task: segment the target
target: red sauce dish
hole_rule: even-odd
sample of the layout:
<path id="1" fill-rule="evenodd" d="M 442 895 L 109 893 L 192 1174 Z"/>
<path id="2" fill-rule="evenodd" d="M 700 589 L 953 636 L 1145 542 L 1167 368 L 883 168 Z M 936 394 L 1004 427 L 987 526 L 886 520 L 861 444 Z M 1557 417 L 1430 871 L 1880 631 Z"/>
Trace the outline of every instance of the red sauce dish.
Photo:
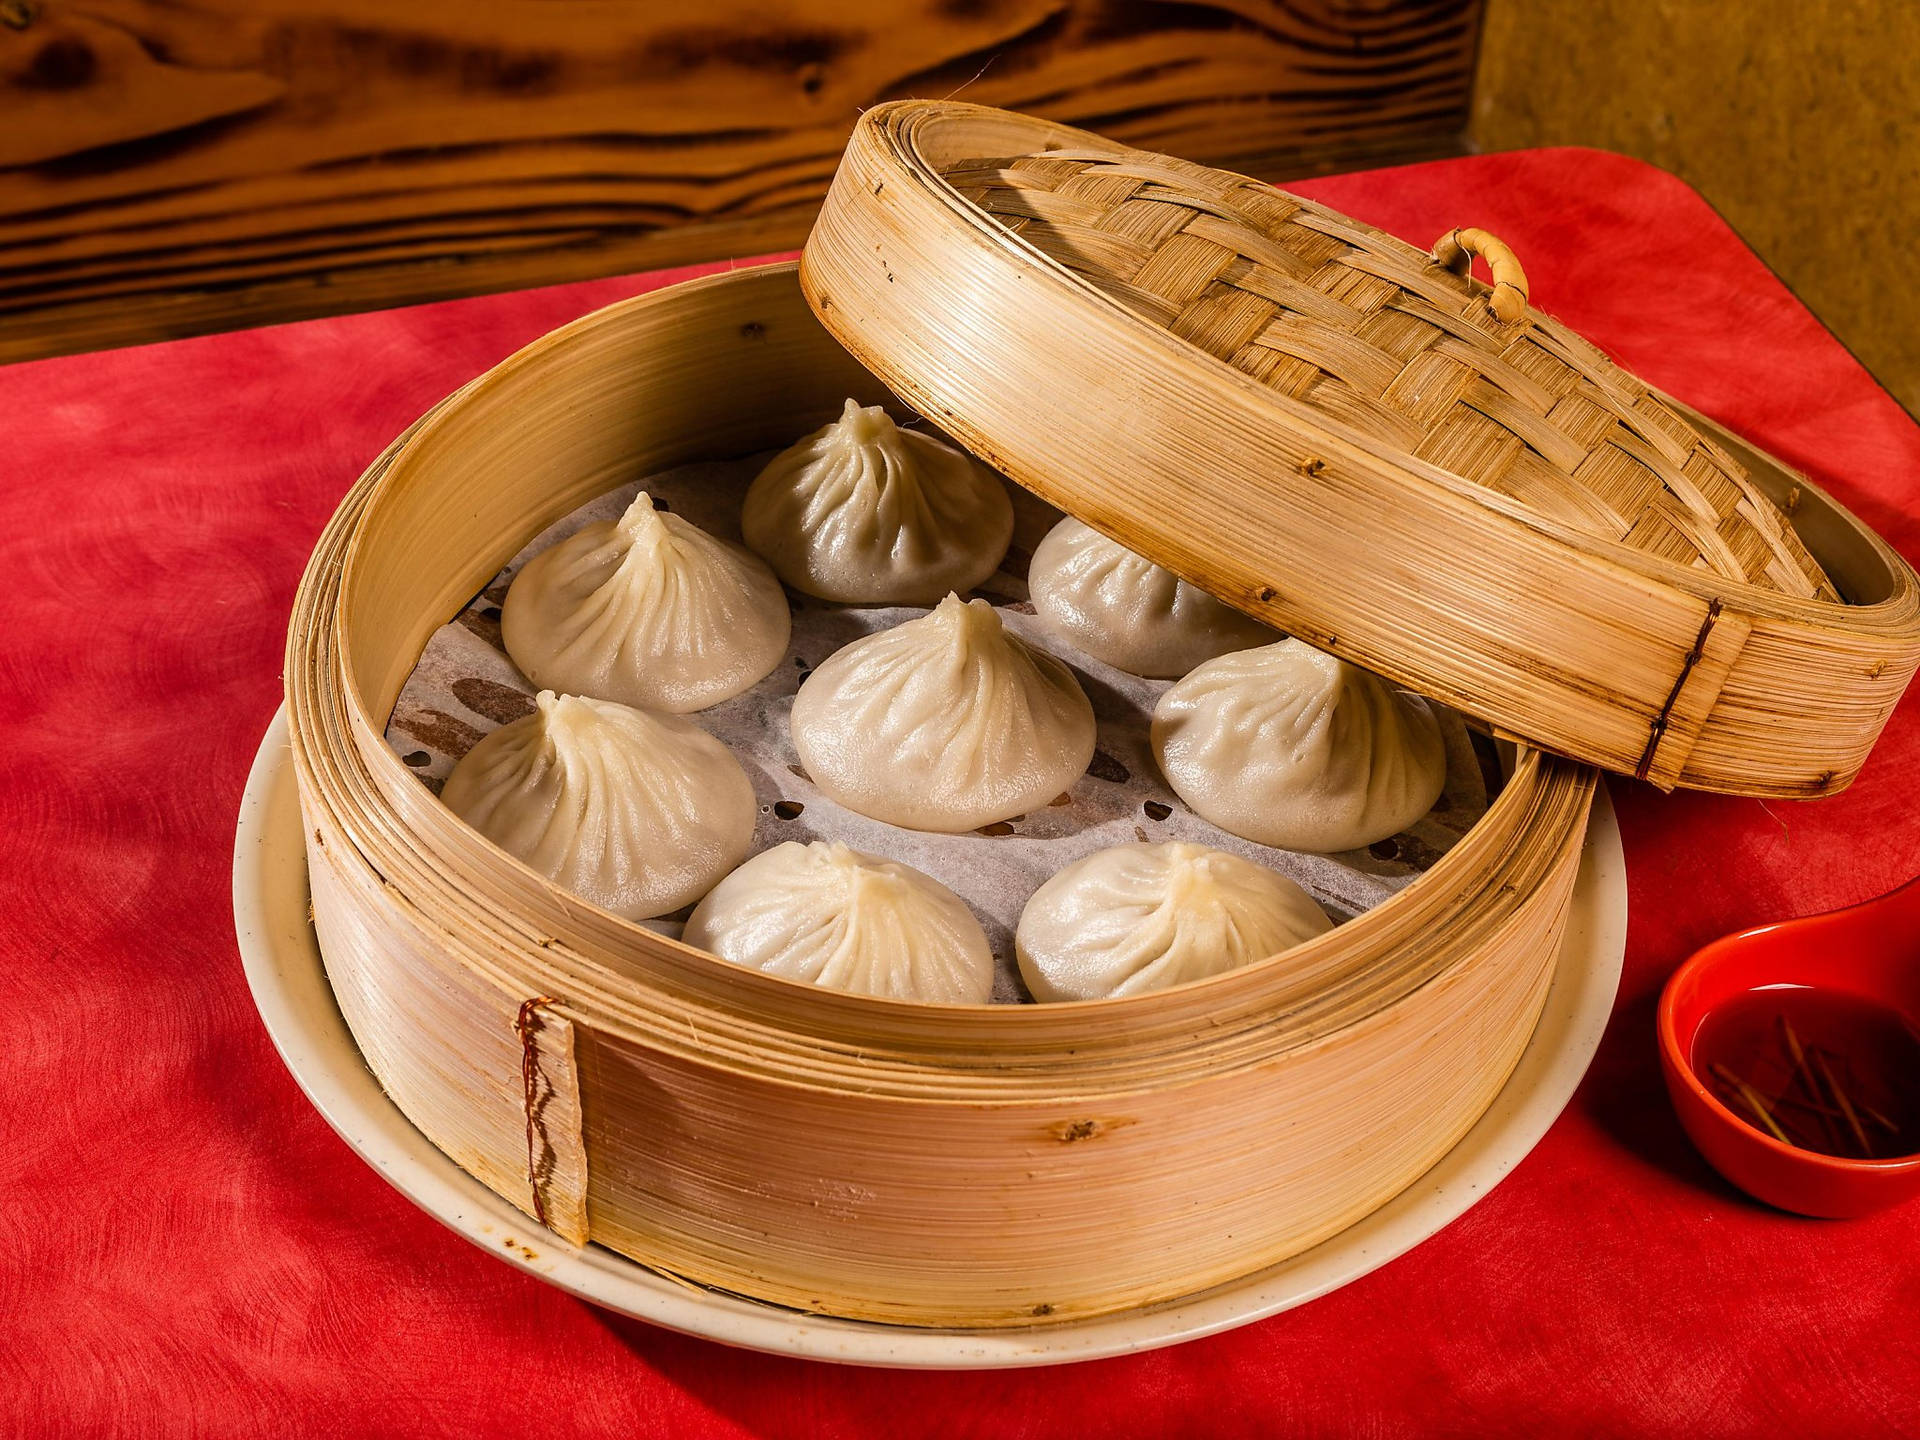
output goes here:
<path id="1" fill-rule="evenodd" d="M 1770 1205 L 1807 1215 L 1840 1218 L 1864 1215 L 1920 1194 L 1920 889 L 1920 878 L 1881 898 L 1827 914 L 1763 926 L 1723 938 L 1693 955 L 1667 981 L 1658 1007 L 1658 1041 L 1667 1088 L 1686 1132 L 1705 1158 L 1731 1183 Z"/>

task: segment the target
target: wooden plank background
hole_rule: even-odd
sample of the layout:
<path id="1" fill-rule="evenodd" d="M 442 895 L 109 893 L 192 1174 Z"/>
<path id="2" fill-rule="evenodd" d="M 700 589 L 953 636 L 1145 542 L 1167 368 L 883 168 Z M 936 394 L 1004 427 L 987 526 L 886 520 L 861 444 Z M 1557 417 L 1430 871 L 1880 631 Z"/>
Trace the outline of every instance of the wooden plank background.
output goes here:
<path id="1" fill-rule="evenodd" d="M 886 97 L 951 95 L 1073 121 L 1130 141 L 1271 176 L 1458 150 L 1466 119 L 1481 0 L 1225 0 L 1221 3 L 1123 3 L 1119 0 L 681 0 L 652 4 L 575 0 L 0 0 L 0 361 L 792 247 L 803 237 L 857 111 Z"/>

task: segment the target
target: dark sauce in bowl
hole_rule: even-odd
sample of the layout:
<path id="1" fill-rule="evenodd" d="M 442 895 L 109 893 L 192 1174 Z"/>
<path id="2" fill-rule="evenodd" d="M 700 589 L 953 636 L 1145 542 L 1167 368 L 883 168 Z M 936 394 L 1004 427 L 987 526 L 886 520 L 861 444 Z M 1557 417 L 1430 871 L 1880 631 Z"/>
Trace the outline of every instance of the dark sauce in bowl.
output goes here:
<path id="1" fill-rule="evenodd" d="M 1777 984 L 1750 991 L 1715 1006 L 1701 1021 L 1688 1058 L 1697 1077 L 1739 1118 L 1759 1131 L 1798 1147 L 1848 1159 L 1897 1159 L 1920 1152 L 1920 1035 L 1894 1010 L 1838 990 Z"/>

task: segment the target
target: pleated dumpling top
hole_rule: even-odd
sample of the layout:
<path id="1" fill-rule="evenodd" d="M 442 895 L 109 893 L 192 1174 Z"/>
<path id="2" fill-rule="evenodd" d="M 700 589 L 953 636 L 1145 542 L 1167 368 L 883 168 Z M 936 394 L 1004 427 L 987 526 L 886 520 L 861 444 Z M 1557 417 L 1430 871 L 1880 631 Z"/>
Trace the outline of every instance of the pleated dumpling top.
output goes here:
<path id="1" fill-rule="evenodd" d="M 1005 556 L 1013 530 L 1012 504 L 999 477 L 966 454 L 930 436 L 899 427 L 881 406 L 863 407 L 849 398 L 840 417 L 773 458 L 753 483 L 742 508 L 742 532 L 747 543 L 795 590 L 843 604 L 930 605 L 949 591 L 967 592 L 993 574 Z"/>
<path id="2" fill-rule="evenodd" d="M 608 702 L 543 691 L 534 713 L 484 736 L 456 765 L 442 792 L 442 801 L 489 839 L 569 891 L 630 920 L 665 915 L 699 898 L 746 856 L 758 812 L 751 781 L 727 747 L 689 720 Z"/>
<path id="3" fill-rule="evenodd" d="M 913 867 L 859 852 L 837 842 L 787 842 L 761 853 L 727 877 L 694 909 L 683 940 L 731 962 L 801 982 L 881 997 L 932 1003 L 985 1003 L 991 996 L 995 966 L 985 933 L 965 903 L 949 889 Z"/>
<path id="4" fill-rule="evenodd" d="M 812 780 L 838 803 L 865 816 L 913 829 L 958 833 L 1046 806 L 1086 770 L 1096 745 L 1093 707 L 1067 665 L 1006 631 L 998 613 L 986 600 L 963 601 L 951 593 L 928 615 L 856 641 L 833 654 L 806 679 L 795 700 L 790 721 L 793 744 Z"/>
<path id="5" fill-rule="evenodd" d="M 508 656 L 540 687 L 676 714 L 703 709 L 749 689 L 778 664 L 789 643 L 791 619 L 779 581 L 757 557 L 657 508 L 644 491 L 616 521 L 593 523 L 530 559 L 512 581 L 503 607 L 502 636 Z"/>

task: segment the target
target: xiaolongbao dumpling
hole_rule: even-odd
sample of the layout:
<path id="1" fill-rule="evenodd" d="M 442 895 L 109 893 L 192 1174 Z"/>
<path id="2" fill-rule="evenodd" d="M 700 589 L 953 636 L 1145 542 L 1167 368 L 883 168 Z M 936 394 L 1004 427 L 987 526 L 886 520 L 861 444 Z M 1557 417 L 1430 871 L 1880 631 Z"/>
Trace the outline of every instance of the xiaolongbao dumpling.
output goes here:
<path id="1" fill-rule="evenodd" d="M 686 719 L 543 690 L 535 713 L 484 736 L 455 766 L 442 792 L 443 802 L 484 835 L 568 891 L 632 920 L 667 914 L 700 897 L 746 855 L 758 815 L 752 785 L 739 763 L 723 744 Z"/>
<path id="2" fill-rule="evenodd" d="M 1016 932 L 1016 957 L 1029 990 L 1040 1001 L 1082 1000 L 1136 994 L 1200 979 L 1277 953 L 1331 929 L 1332 922 L 1301 886 L 1248 860 L 1197 844 L 1174 842 L 1114 846 L 1071 864 L 1039 888 L 1024 908 Z"/>
<path id="3" fill-rule="evenodd" d="M 543 687 L 676 714 L 705 708 L 747 690 L 778 664 L 789 643 L 791 617 L 779 582 L 759 559 L 673 515 L 658 511 L 643 491 L 618 520 L 589 525 L 530 559 L 513 580 L 502 608 L 502 639 L 509 656 L 531 680 Z"/>
<path id="4" fill-rule="evenodd" d="M 794 589 L 831 601 L 861 604 L 931 604 L 949 591 L 966 592 L 993 574 L 1006 553 L 1013 529 L 1012 505 L 999 478 L 967 455 L 928 436 L 899 428 L 881 406 L 862 407 L 848 398 L 842 416 L 775 457 L 752 483 L 742 509 L 744 540 Z"/>
<path id="5" fill-rule="evenodd" d="M 876 819 L 920 830 L 959 832 L 1022 814 L 1055 799 L 1085 770 L 1093 755 L 1096 725 L 1090 703 L 1066 665 L 1009 634 L 989 602 L 948 596 L 927 616 L 853 642 L 831 656 L 805 680 L 792 707 L 791 734 L 795 749 L 815 784 L 843 806 Z"/>
<path id="6" fill-rule="evenodd" d="M 1237 836 L 1273 847 L 1314 852 L 1346 851 L 1395 835 L 1428 812 L 1442 793 L 1446 775 L 1445 747 L 1438 722 L 1428 703 L 1370 673 L 1293 639 L 1223 656 L 1200 666 L 1165 692 L 1153 713 L 1150 740 L 1170 786 L 1197 814 Z"/>
<path id="7" fill-rule="evenodd" d="M 1053 527 L 1035 550 L 1029 572 L 1032 600 L 1038 614 L 1056 632 L 1085 653 L 1120 670 L 1147 677 L 1178 677 L 1215 656 L 1274 642 L 1279 634 L 1069 516 Z"/>
<path id="8" fill-rule="evenodd" d="M 917 869 L 850 849 L 841 843 L 782 843 L 754 857 L 720 882 L 692 912 L 682 939 L 729 961 L 791 979 L 858 993 L 922 1002 L 984 1003 L 991 997 L 995 963 L 983 929 L 963 900 Z"/>

